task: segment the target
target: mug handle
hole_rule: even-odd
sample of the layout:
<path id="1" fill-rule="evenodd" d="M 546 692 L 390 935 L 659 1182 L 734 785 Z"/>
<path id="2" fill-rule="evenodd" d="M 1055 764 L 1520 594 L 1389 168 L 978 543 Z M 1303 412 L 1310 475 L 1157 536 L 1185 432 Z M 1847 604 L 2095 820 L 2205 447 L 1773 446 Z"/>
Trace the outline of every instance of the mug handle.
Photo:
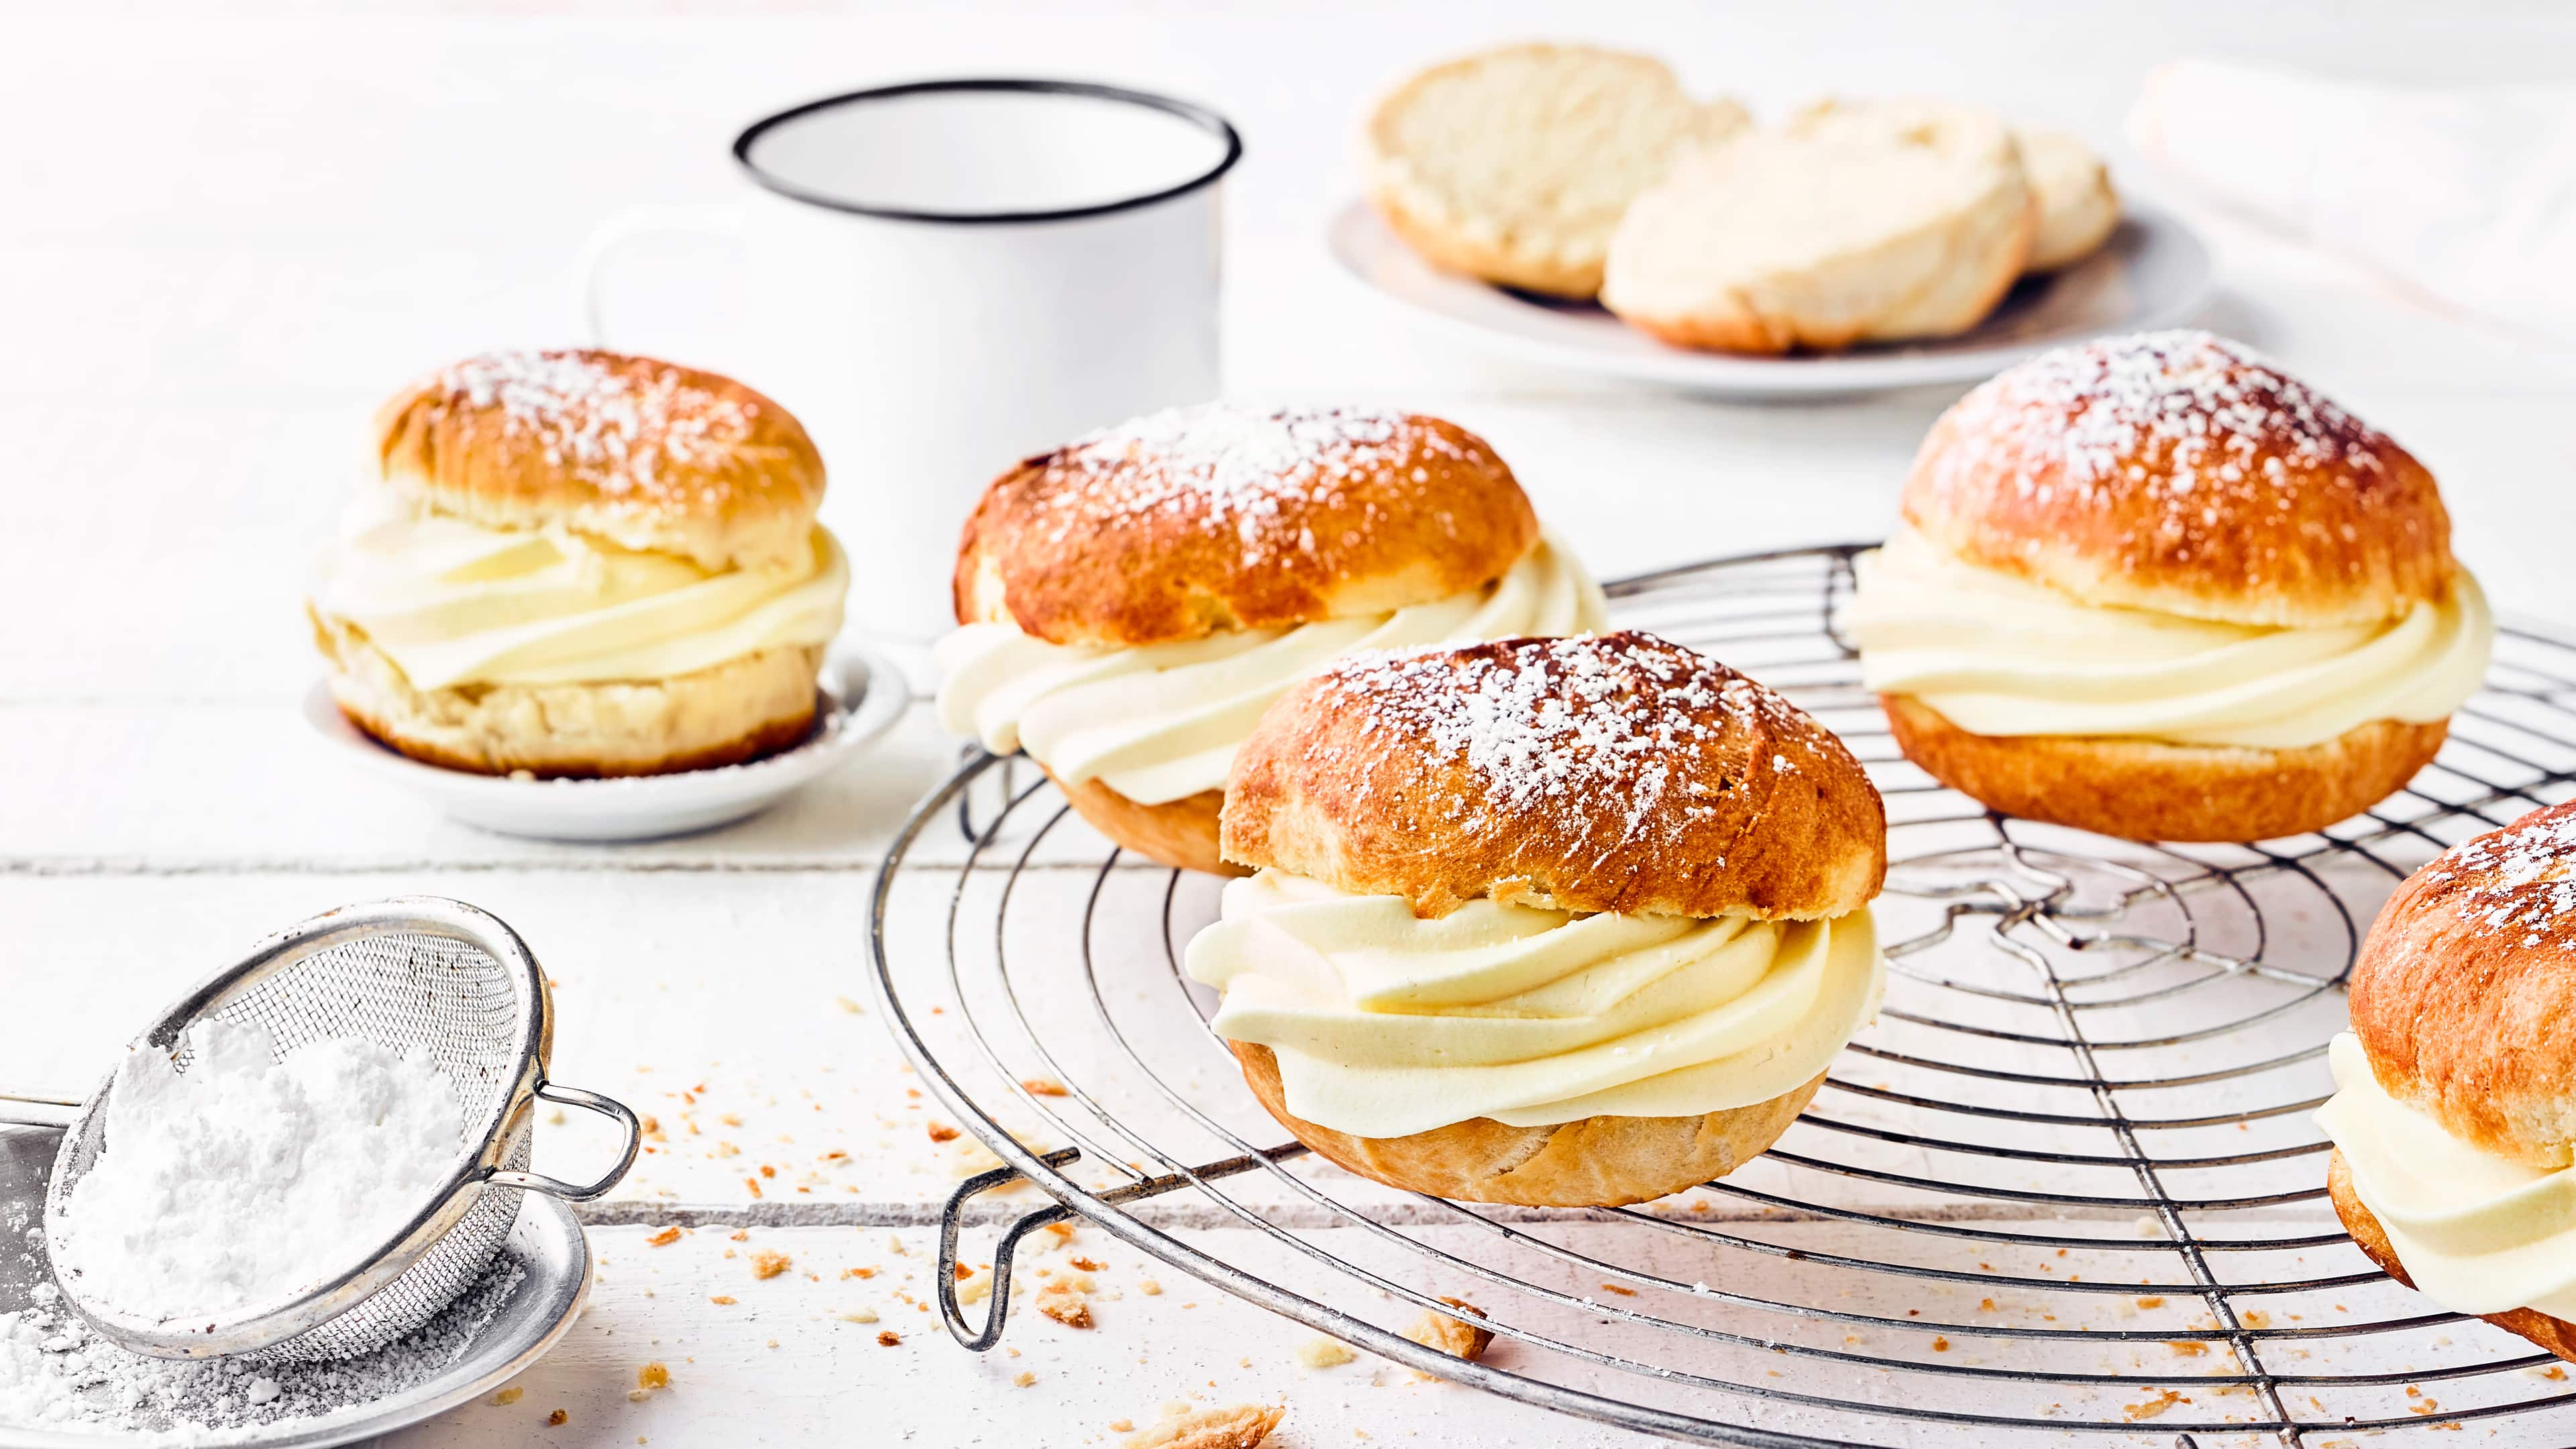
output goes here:
<path id="1" fill-rule="evenodd" d="M 741 239 L 744 218 L 739 207 L 727 204 L 660 204 L 635 206 L 612 216 L 595 228 L 585 244 L 577 264 L 580 315 L 577 321 L 586 346 L 605 347 L 601 282 L 607 261 L 630 244 L 660 235 L 705 235 Z"/>

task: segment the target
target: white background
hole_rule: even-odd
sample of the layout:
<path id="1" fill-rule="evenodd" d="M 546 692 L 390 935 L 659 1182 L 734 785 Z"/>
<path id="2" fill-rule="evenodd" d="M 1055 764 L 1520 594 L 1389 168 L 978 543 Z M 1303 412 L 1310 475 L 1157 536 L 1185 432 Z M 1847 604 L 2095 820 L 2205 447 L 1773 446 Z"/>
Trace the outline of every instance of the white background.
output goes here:
<path id="1" fill-rule="evenodd" d="M 1365 98 L 1415 64 L 1496 38 L 1572 34 L 1660 51 L 1695 85 L 1771 111 L 1822 92 L 1937 91 L 2078 131 L 2109 151 L 2122 186 L 2182 207 L 2215 246 L 2222 291 L 2205 322 L 2273 352 L 2421 456 L 2442 480 L 2464 556 L 2505 611 L 2566 622 L 2576 611 L 2566 540 L 2576 517 L 2576 377 L 2497 338 L 2417 310 L 2366 276 L 2166 195 L 2119 142 L 2118 122 L 2146 67 L 2187 53 L 2276 62 L 2342 75 L 2463 85 L 2576 76 L 2576 16 L 2555 5 L 2028 3 L 1967 5 L 1109 7 L 737 14 L 717 5 L 409 14 L 96 6 L 7 11 L 0 78 L 0 1004 L 0 1084 L 79 1092 L 146 1008 L 262 932 L 336 902 L 415 889 L 468 897 L 518 925 L 562 982 L 558 1076 L 667 1112 L 666 1088 L 708 1081 L 702 1112 L 742 1115 L 744 1141 L 818 1177 L 849 1218 L 915 1224 L 973 1162 L 963 1143 L 932 1144 L 878 1024 L 834 1005 L 862 990 L 864 887 L 890 830 L 949 757 L 927 724 L 783 810 L 725 833 L 617 851 L 523 845 L 459 828 L 330 760 L 294 711 L 317 671 L 298 605 L 305 562 L 355 476 L 360 431 L 374 401 L 411 374 L 480 348 L 572 340 L 571 263 L 591 225 L 626 204 L 730 196 L 732 133 L 779 104 L 880 81 L 959 73 L 1067 75 L 1137 84 L 1209 102 L 1242 128 L 1249 155 L 1227 184 L 1226 386 L 1261 399 L 1395 403 L 1452 417 L 1487 436 L 1600 573 L 1881 531 L 1915 440 L 1956 389 L 1778 409 L 1716 403 L 1560 378 L 1427 337 L 1331 269 L 1319 232 L 1354 187 L 1349 138 Z M 1311 1371 L 1289 1355 L 1309 1335 L 1203 1288 L 1143 1299 L 1128 1261 L 1106 1275 L 1125 1295 L 1088 1335 L 1029 1319 L 1012 1330 L 1023 1358 L 970 1358 L 888 1291 L 922 1261 L 889 1256 L 884 1226 L 759 1231 L 800 1256 L 796 1274 L 756 1284 L 719 1229 L 650 1250 L 639 1226 L 596 1228 L 606 1277 L 589 1318 L 512 1406 L 462 1409 L 403 1443 L 1087 1443 L 1175 1398 L 1290 1400 L 1288 1444 L 1612 1442 L 1617 1436 L 1367 1364 Z M 617 277 L 622 346 L 718 361 L 726 350 L 727 255 L 716 247 L 640 262 Z M 738 1163 L 673 1149 L 645 1159 L 621 1198 L 728 1212 L 748 1203 Z M 831 458 L 834 526 L 867 530 L 872 492 L 902 487 L 858 456 Z M 645 1358 L 669 1359 L 675 1386 L 639 1404 L 624 1395 Z M 832 1316 L 865 1302 L 905 1334 L 897 1349 Z M 558 1171 L 579 1166 L 584 1142 L 549 1144 Z"/>

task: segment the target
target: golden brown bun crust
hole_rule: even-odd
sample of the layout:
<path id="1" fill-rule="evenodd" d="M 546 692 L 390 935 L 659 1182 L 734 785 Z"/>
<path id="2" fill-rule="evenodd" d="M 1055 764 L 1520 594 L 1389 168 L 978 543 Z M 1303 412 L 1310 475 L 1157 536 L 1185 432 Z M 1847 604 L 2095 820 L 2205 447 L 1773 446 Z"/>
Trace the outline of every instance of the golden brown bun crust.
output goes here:
<path id="1" fill-rule="evenodd" d="M 1537 518 L 1513 475 L 1483 440 L 1451 423 L 1426 416 L 1345 410 L 1252 410 L 1213 404 L 1144 417 L 1024 462 L 992 484 L 963 529 L 953 603 L 960 623 L 1009 620 L 1028 635 L 1060 644 L 1130 646 L 1197 638 L 1221 631 L 1280 627 L 1425 603 L 1481 586 L 1501 576 L 1539 541 Z"/>
<path id="2" fill-rule="evenodd" d="M 446 768 L 498 776 L 523 771 L 545 778 L 587 778 L 667 774 L 743 763 L 795 746 L 812 731 L 821 646 L 789 646 L 762 650 L 693 673 L 660 680 L 535 685 L 465 686 L 421 692 L 355 627 L 316 617 L 316 639 L 330 663 L 330 687 L 343 714 L 362 731 L 404 755 Z"/>
<path id="3" fill-rule="evenodd" d="M 1513 1127 L 1485 1117 L 1396 1138 L 1361 1138 L 1304 1121 L 1288 1113 L 1273 1051 L 1256 1043 L 1230 1042 L 1248 1085 L 1267 1111 L 1309 1149 L 1349 1171 L 1396 1187 L 1453 1199 L 1557 1207 L 1608 1207 L 1650 1201 L 1728 1174 L 1765 1151 L 1785 1132 L 1820 1088 L 1823 1076 L 1767 1102 L 1690 1117 L 1593 1116 L 1553 1126 Z"/>
<path id="4" fill-rule="evenodd" d="M 2350 982 L 2350 1019 L 2380 1085 L 2392 1096 L 2432 1116 L 2451 1134 L 2487 1152 L 2549 1169 L 2568 1166 L 2576 1136 L 2576 1039 L 2566 1024 L 2576 1017 L 2576 801 L 2538 811 L 2453 847 L 2411 876 L 2382 907 L 2359 953 Z"/>
<path id="5" fill-rule="evenodd" d="M 1224 862 L 1218 850 L 1219 815 L 1224 796 L 1214 789 L 1153 806 L 1132 800 L 1097 780 L 1070 785 L 1051 771 L 1045 771 L 1069 803 L 1089 824 L 1120 846 L 1167 866 L 1226 876 L 1248 875 L 1244 869 Z"/>
<path id="6" fill-rule="evenodd" d="M 1430 917 L 1477 897 L 1576 911 L 1811 919 L 1844 915 L 1876 895 L 1886 871 L 1884 806 L 1860 765 L 1838 739 L 1780 696 L 1712 659 L 1643 633 L 1508 640 L 1463 647 L 1346 655 L 1271 705 L 1238 755 L 1228 783 L 1222 835 L 1225 858 L 1255 867 L 1273 867 L 1357 893 L 1401 895 Z"/>
<path id="7" fill-rule="evenodd" d="M 2328 1176 L 2329 1195 L 2337 1214 L 2356 1245 L 2385 1273 L 2410 1289 L 2415 1286 L 2399 1260 L 2380 1222 L 2356 1194 L 2344 1155 L 2337 1149 L 2330 1157 Z M 2486 1321 L 2524 1337 L 2557 1357 L 2576 1363 L 2576 1325 L 2530 1308 L 2519 1308 L 2482 1316 Z"/>
<path id="8" fill-rule="evenodd" d="M 2030 736 L 1993 737 L 1971 734 L 1910 695 L 1881 695 L 1881 703 L 1901 752 L 1937 779 L 2001 813 L 2142 841 L 2250 841 L 2316 830 L 2361 812 L 2400 788 L 2437 754 L 2447 734 L 2447 721 L 2421 724 L 2384 720 L 2368 722 L 2319 745 L 2288 749 L 2185 745 L 2121 737 Z"/>
<path id="9" fill-rule="evenodd" d="M 493 528 L 530 529 L 556 524 L 630 548 L 685 555 L 710 570 L 800 560 L 826 483 L 822 462 L 799 422 L 775 402 L 728 378 L 655 360 L 590 350 L 494 353 L 466 360 L 415 382 L 385 402 L 376 418 L 377 451 L 385 484 L 417 505 Z"/>
<path id="10" fill-rule="evenodd" d="M 2379 622 L 2446 595 L 2454 571 L 2447 516 L 2430 473 L 2393 441 L 2238 344 L 2195 331 L 2110 338 L 2049 353 L 2001 373 L 1952 406 L 1926 437 L 1901 496 L 1903 518 L 1937 546 L 1966 561 L 2053 587 L 2079 600 L 2252 625 L 2320 626 Z"/>

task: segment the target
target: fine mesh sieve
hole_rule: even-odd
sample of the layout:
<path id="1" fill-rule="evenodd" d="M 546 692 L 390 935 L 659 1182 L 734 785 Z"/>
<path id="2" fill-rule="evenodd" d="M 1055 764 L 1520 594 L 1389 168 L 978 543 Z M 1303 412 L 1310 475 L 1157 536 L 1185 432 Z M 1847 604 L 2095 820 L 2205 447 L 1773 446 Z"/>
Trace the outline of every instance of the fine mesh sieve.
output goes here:
<path id="1" fill-rule="evenodd" d="M 401 897 L 329 911 L 265 939 L 242 960 L 192 991 L 131 1043 L 131 1049 L 170 1051 L 183 1074 L 192 1062 L 182 1034 L 201 1018 L 261 1025 L 282 1053 L 334 1036 L 360 1036 L 390 1048 L 424 1053 L 459 1086 L 468 1129 L 450 1174 L 407 1224 L 366 1260 L 285 1300 L 254 1304 L 211 1318 L 165 1321 L 128 1313 L 85 1296 L 78 1275 L 56 1267 L 64 1297 L 103 1335 L 128 1349 L 163 1357 L 245 1356 L 256 1361 L 330 1360 L 365 1352 L 418 1328 L 476 1280 L 498 1252 L 518 1214 L 517 1188 L 582 1202 L 602 1195 L 621 1179 L 639 1151 L 640 1126 L 633 1112 L 609 1098 L 547 1082 L 553 1015 L 545 978 L 523 941 L 502 921 L 468 904 L 436 897 Z M 529 1171 L 534 1105 L 538 1099 L 597 1112 L 619 1122 L 625 1139 L 617 1166 L 592 1184 L 575 1185 Z M 65 1203 L 104 1147 L 104 1109 L 113 1072 L 74 1114 L 57 1153 L 45 1208 L 49 1244 L 72 1225 Z"/>

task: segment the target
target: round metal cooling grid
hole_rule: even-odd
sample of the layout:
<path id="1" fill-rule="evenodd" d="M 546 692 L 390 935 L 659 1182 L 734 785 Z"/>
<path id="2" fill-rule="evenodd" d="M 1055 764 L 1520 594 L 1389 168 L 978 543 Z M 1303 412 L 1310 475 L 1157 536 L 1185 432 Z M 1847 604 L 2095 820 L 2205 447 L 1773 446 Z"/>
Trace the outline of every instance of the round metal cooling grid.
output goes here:
<path id="1" fill-rule="evenodd" d="M 2458 715 L 2442 758 L 2397 797 L 2322 834 L 2244 846 L 2145 848 L 1994 817 L 1899 758 L 1835 627 L 1859 545 L 1730 559 L 1613 584 L 1614 617 L 1736 662 L 1824 718 L 1867 762 L 1890 806 L 1892 874 L 1882 913 L 1912 908 L 1918 930 L 1887 930 L 1892 989 L 1879 1023 L 1848 1050 L 1797 1127 L 1762 1162 L 1696 1191 L 1723 1205 L 1722 1224 L 1638 1208 L 1559 1213 L 1350 1192 L 1351 1179 L 1289 1170 L 1304 1148 L 1238 1134 L 1157 1064 L 1182 1055 L 1174 1042 L 1139 1043 L 1114 1008 L 1102 972 L 1150 970 L 1097 944 L 1142 902 L 1132 882 L 1159 880 L 1161 959 L 1149 974 L 1204 1019 L 1211 1005 L 1181 974 L 1182 899 L 1201 879 L 1129 863 L 1101 844 L 1078 919 L 1044 926 L 1045 962 L 1011 954 L 1014 907 L 1047 847 L 1084 830 L 1043 779 L 1011 791 L 1007 763 L 978 755 L 917 810 L 889 854 L 873 900 L 871 941 L 881 1003 L 920 1074 L 1007 1166 L 962 1185 L 943 1220 L 942 1311 L 961 1342 L 989 1348 L 1009 1307 L 1012 1252 L 1029 1231 L 1078 1212 L 1124 1242 L 1236 1294 L 1403 1364 L 1567 1413 L 1681 1438 L 1774 1446 L 1890 1442 L 1917 1425 L 2017 1431 L 2249 1436 L 2416 1429 L 2527 1414 L 2576 1397 L 2512 1379 L 2556 1361 L 2392 1287 L 2322 1211 L 2325 1143 L 2306 1125 L 2350 962 L 2378 897 L 2437 849 L 2576 791 L 2576 640 L 2508 628 L 2484 692 Z M 2040 1295 L 2108 1305 L 2192 1304 L 2198 1319 L 2178 1326 L 2063 1325 L 1836 1307 L 1783 1293 L 1821 1279 L 1958 1295 Z M 1478 1285 L 1507 1365 L 1453 1359 L 1324 1300 L 1359 1290 L 1439 1312 L 1421 1278 Z M 1024 1175 L 1061 1203 L 1010 1222 L 994 1250 L 991 1307 L 980 1331 L 958 1309 L 949 1267 L 972 1199 Z M 948 874 L 944 964 L 889 959 L 888 915 L 903 880 Z M 1142 1204 L 1170 1193 L 1213 1207 L 1215 1221 L 1257 1234 L 1223 1259 L 1147 1220 Z M 2170 1259 L 2171 1281 L 2056 1274 L 2067 1254 Z M 2069 1368 L 2047 1353 L 2164 1349 L 2211 1368 Z M 952 807 L 969 847 L 954 867 L 912 859 Z M 1878 1252 L 1782 1244 L 1754 1231 L 1775 1222 L 1829 1230 Z M 1077 947 L 1085 1008 L 1030 1002 L 1025 990 L 1071 970 Z M 992 879 L 989 972 L 968 973 L 958 946 L 985 934 L 978 884 Z M 2401 1389 L 2385 1412 L 2334 1413 L 2317 1394 Z M 949 1057 L 924 1037 L 925 1001 L 956 1006 Z M 1062 1149 L 1033 1148 L 1001 1123 L 999 1110 L 1033 1118 Z M 1006 805 L 979 821 L 972 797 L 985 780 L 1005 782 Z M 2272 1270 L 2309 1252 L 2336 1252 L 2345 1271 Z M 2349 1316 L 2337 1290 L 2383 1294 L 2379 1316 Z M 1929 1356 L 1900 1356 L 1871 1338 L 1929 1334 Z M 1727 1352 L 1758 1354 L 1777 1371 L 1715 1373 Z M 1676 1248 L 1725 1288 L 1663 1271 Z M 1177 1150 L 1148 1119 L 1234 1155 Z M 1949 1357 L 1954 1339 L 2004 1352 L 2002 1364 Z M 1586 1248 L 1553 1233 L 1571 1224 L 1613 1226 Z M 2487 1398 L 2435 1411 L 2431 1384 Z M 1431 1227 L 1473 1235 L 1463 1252 L 1415 1235 Z M 1077 1161 L 1118 1181 L 1088 1188 L 1067 1172 Z M 1803 1341 L 1791 1324 L 1824 1324 L 1842 1343 Z M 2071 1070 L 2039 1071 L 2013 1055 L 2057 1054 Z M 2167 1096 L 2183 1110 L 2130 1111 L 2137 1095 Z M 2227 1401 L 2224 1418 L 2158 1383 Z M 2130 1237 L 2071 1230 L 2126 1217 Z M 1976 959 L 2011 963 L 2013 975 L 1976 975 Z M 1243 1267 L 1258 1251 L 1293 1273 Z M 1798 1427 L 1747 1426 L 1757 1412 Z M 2260 1145 L 2207 1141 L 2223 1129 Z"/>

